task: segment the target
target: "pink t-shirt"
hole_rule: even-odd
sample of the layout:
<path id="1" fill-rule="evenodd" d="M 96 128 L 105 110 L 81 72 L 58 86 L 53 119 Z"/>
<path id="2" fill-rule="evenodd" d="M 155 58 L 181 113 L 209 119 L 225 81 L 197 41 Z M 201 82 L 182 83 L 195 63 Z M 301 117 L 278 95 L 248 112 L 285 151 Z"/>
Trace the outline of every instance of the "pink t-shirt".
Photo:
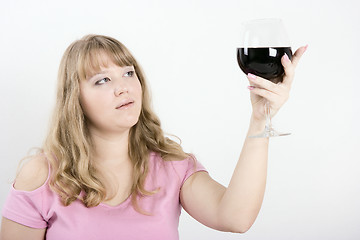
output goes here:
<path id="1" fill-rule="evenodd" d="M 145 184 L 145 189 L 150 190 L 160 188 L 159 192 L 151 196 L 147 196 L 140 200 L 139 204 L 142 209 L 153 214 L 150 216 L 144 215 L 139 213 L 132 208 L 130 197 L 120 204 L 116 206 L 110 206 L 102 203 L 96 207 L 88 208 L 83 205 L 81 201 L 77 200 L 66 207 L 62 205 L 57 194 L 52 191 L 48 185 L 49 177 L 42 186 L 32 192 L 15 190 L 12 186 L 2 212 L 3 217 L 32 228 L 47 228 L 46 235 L 47 240 L 75 240 L 85 239 L 83 240 L 132 239 L 173 240 L 179 239 L 178 230 L 179 217 L 181 212 L 180 197 L 179 199 L 180 190 L 186 179 L 196 172 L 201 171 L 206 171 L 204 167 L 196 160 L 196 168 L 194 168 L 194 161 L 189 158 L 182 161 L 165 161 L 157 154 L 151 152 L 149 160 L 149 172 Z"/>

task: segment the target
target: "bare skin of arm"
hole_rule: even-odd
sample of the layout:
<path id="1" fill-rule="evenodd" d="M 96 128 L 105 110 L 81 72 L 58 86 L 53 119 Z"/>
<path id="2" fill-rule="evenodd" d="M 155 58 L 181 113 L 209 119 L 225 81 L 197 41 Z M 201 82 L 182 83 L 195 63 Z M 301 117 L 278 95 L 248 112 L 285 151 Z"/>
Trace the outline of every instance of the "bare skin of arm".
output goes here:
<path id="1" fill-rule="evenodd" d="M 38 240 L 43 240 L 44 238 L 46 229 L 36 229 L 25 226 L 12 221 L 3 217 L 1 227 L 0 240 L 23 240 L 27 239 Z"/>
<path id="2" fill-rule="evenodd" d="M 183 185 L 180 196 L 182 205 L 187 212 L 197 220 L 205 225 L 217 230 L 244 233 L 252 226 L 261 208 L 265 190 L 267 173 L 268 151 L 269 138 L 250 138 L 246 137 L 245 141 L 237 164 L 235 168 L 230 182 L 227 188 L 213 180 L 207 173 L 199 172 L 192 175 Z M 265 126 L 265 116 L 264 105 L 267 99 L 270 104 L 270 110 L 272 117 L 276 114 L 283 104 L 287 101 L 294 76 L 294 71 L 297 64 L 307 47 L 301 47 L 294 54 L 292 61 L 286 56 L 281 57 L 285 72 L 282 83 L 275 84 L 265 79 L 251 75 L 247 75 L 251 86 L 249 89 L 253 111 L 248 132 L 248 136 L 260 134 Z"/>

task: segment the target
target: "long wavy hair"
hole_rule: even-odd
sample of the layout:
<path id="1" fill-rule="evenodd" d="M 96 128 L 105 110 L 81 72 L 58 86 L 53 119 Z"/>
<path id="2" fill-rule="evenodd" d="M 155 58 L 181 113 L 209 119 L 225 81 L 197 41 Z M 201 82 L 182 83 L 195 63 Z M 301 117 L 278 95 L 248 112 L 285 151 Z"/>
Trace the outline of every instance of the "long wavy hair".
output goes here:
<path id="1" fill-rule="evenodd" d="M 62 203 L 67 206 L 77 199 L 81 200 L 85 206 L 90 207 L 96 206 L 107 199 L 107 192 L 104 185 L 92 159 L 94 147 L 91 136 L 89 132 L 87 120 L 80 103 L 79 97 L 80 93 L 79 82 L 83 80 L 93 72 L 99 70 L 102 63 L 99 55 L 105 53 L 116 64 L 121 67 L 126 66 L 134 66 L 137 75 L 142 87 L 142 107 L 138 121 L 130 130 L 129 135 L 128 154 L 131 160 L 133 168 L 133 176 L 131 190 L 131 202 L 137 211 L 144 213 L 139 206 L 136 198 L 157 193 L 155 189 L 149 190 L 143 188 L 148 171 L 148 160 L 150 152 L 155 152 L 160 154 L 164 160 L 188 158 L 189 154 L 185 153 L 179 144 L 164 135 L 158 118 L 151 107 L 149 90 L 142 69 L 128 49 L 116 39 L 107 36 L 97 35 L 86 35 L 81 39 L 74 42 L 66 49 L 60 64 L 58 75 L 57 98 L 48 134 L 43 145 L 43 149 L 49 160 L 52 170 L 49 185 L 61 198 Z"/>

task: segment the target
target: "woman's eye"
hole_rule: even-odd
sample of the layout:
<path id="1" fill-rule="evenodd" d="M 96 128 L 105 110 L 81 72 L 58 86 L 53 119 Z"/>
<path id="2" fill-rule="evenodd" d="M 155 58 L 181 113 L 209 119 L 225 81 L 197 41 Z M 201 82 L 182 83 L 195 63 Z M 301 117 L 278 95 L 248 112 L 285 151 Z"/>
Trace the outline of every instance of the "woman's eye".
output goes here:
<path id="1" fill-rule="evenodd" d="M 104 78 L 99 80 L 95 82 L 95 85 L 101 85 L 107 82 L 112 81 L 107 77 Z"/>
<path id="2" fill-rule="evenodd" d="M 132 77 L 134 75 L 134 71 L 129 71 L 125 73 L 124 76 L 127 77 Z"/>

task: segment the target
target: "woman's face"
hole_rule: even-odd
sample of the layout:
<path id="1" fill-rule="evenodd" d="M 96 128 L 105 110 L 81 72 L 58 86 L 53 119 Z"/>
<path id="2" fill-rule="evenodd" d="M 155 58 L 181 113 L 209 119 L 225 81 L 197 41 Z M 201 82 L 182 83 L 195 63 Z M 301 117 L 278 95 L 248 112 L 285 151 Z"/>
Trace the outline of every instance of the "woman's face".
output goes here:
<path id="1" fill-rule="evenodd" d="M 100 66 L 100 71 L 89 77 L 85 80 L 80 81 L 80 102 L 85 115 L 89 122 L 89 128 L 92 133 L 103 134 L 108 134 L 112 135 L 129 130 L 133 126 L 137 123 L 141 111 L 142 101 L 142 90 L 140 82 L 136 74 L 133 66 L 120 67 L 113 63 L 109 57 L 105 54 L 101 54 L 105 66 Z"/>

